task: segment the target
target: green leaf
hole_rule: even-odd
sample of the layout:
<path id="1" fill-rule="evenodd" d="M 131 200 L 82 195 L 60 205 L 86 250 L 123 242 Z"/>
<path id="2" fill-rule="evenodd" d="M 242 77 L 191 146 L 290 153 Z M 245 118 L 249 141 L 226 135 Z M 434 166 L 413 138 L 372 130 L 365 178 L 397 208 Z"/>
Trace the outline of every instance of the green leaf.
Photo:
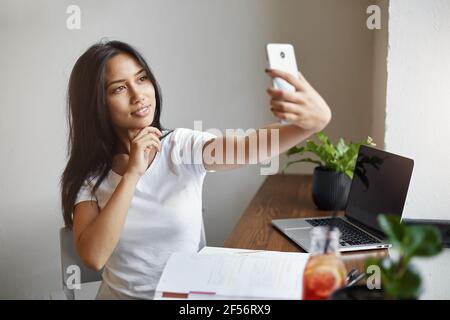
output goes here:
<path id="1" fill-rule="evenodd" d="M 391 278 L 390 281 L 386 281 L 383 284 L 383 288 L 388 297 L 395 299 L 414 299 L 418 298 L 420 294 L 421 284 L 421 279 L 419 274 L 409 266 L 405 270 L 401 275 L 395 275 L 395 280 Z"/>
<path id="2" fill-rule="evenodd" d="M 287 156 L 291 156 L 291 155 L 299 153 L 303 153 L 305 151 L 305 147 L 299 147 L 295 146 L 291 148 L 287 151 Z"/>
<path id="3" fill-rule="evenodd" d="M 320 142 L 321 141 L 324 145 L 326 144 L 330 144 L 329 138 L 322 132 L 318 132 L 320 133 L 317 133 L 317 136 Z"/>
<path id="4" fill-rule="evenodd" d="M 349 150 L 349 146 L 347 146 L 342 138 L 340 140 L 339 138 L 338 144 L 336 146 L 337 156 L 339 157 L 343 157 L 348 150 Z"/>
<path id="5" fill-rule="evenodd" d="M 310 140 L 307 140 L 306 143 L 306 149 L 304 150 L 312 152 L 316 152 L 317 148 L 318 150 L 318 146 L 314 141 Z"/>
<path id="6" fill-rule="evenodd" d="M 295 154 L 301 154 L 309 152 L 317 156 L 322 166 L 332 171 L 344 173 L 351 178 L 353 178 L 359 148 L 361 144 L 369 144 L 369 140 L 357 143 L 351 142 L 347 144 L 343 138 L 340 138 L 336 146 L 331 143 L 329 138 L 322 132 L 318 132 L 315 137 L 320 141 L 317 143 L 308 139 L 303 147 L 298 147 L 296 146 L 291 148 L 286 152 L 287 156 L 291 156 Z M 297 161 L 300 162 L 311 162 L 309 161 Z"/>
<path id="7" fill-rule="evenodd" d="M 323 165 L 320 161 L 314 160 L 310 158 L 305 158 L 303 159 L 297 160 L 288 162 L 283 168 L 282 170 L 282 174 L 290 165 L 297 163 L 303 162 L 307 162 L 316 164 L 320 166 L 324 166 Z"/>
<path id="8" fill-rule="evenodd" d="M 400 217 L 399 217 L 395 215 L 388 215 L 382 214 L 378 216 L 378 221 L 382 229 L 392 242 L 396 244 L 400 244 L 401 243 L 405 233 L 405 228 L 400 222 Z"/>
<path id="9" fill-rule="evenodd" d="M 327 149 L 324 145 L 320 145 L 315 149 L 315 153 L 318 155 L 321 160 L 327 164 L 332 164 L 333 156 L 333 155 L 328 148 L 328 151 Z"/>
<path id="10" fill-rule="evenodd" d="M 344 172 L 350 179 L 353 179 L 353 172 L 354 174 L 353 170 L 346 169 Z"/>
<path id="11" fill-rule="evenodd" d="M 439 231 L 436 227 L 432 226 L 422 225 L 424 226 L 407 226 L 405 232 L 405 239 L 404 243 L 405 249 L 405 254 L 409 257 L 417 256 L 426 257 L 434 256 L 442 251 L 442 242 L 441 235 Z"/>
<path id="12" fill-rule="evenodd" d="M 413 268 L 410 263 L 413 257 L 429 257 L 438 254 L 442 249 L 442 240 L 439 230 L 433 226 L 421 225 L 414 225 L 412 226 L 401 224 L 399 216 L 393 215 L 388 215 L 382 214 L 378 218 L 381 227 L 388 237 L 388 241 L 392 242 L 399 256 L 394 261 L 393 256 L 386 257 L 379 263 L 381 274 L 382 286 L 388 298 L 397 299 L 415 299 L 419 297 L 421 286 L 421 277 Z M 376 264 L 376 260 L 372 259 L 368 259 L 365 264 Z"/>
<path id="13" fill-rule="evenodd" d="M 342 156 L 342 160 L 340 160 L 344 163 L 347 170 L 351 170 L 353 171 L 355 166 L 358 153 L 359 149 L 359 147 L 353 144 L 352 144 L 350 145 L 349 145 L 346 151 Z"/>
<path id="14" fill-rule="evenodd" d="M 369 266 L 374 265 L 376 265 L 380 267 L 381 270 L 382 268 L 381 262 L 382 260 L 377 258 L 371 257 L 370 256 L 365 260 L 364 269 L 365 270 L 367 270 Z"/>

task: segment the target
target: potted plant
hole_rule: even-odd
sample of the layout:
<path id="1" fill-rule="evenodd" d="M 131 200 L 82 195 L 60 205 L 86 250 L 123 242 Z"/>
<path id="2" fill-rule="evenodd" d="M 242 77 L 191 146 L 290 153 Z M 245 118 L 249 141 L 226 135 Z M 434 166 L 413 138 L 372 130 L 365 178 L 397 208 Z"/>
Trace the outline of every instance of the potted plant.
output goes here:
<path id="1" fill-rule="evenodd" d="M 361 285 L 353 287 L 345 287 L 334 292 L 331 298 L 334 299 L 417 299 L 420 297 L 422 280 L 420 274 L 411 263 L 414 257 L 430 257 L 436 255 L 442 251 L 442 241 L 440 232 L 436 227 L 428 225 L 406 225 L 400 222 L 400 218 L 395 215 L 380 215 L 378 218 L 380 225 L 387 237 L 387 241 L 392 243 L 392 247 L 389 251 L 389 255 L 381 259 L 369 258 L 366 260 L 365 267 L 367 271 L 369 267 L 375 267 L 379 268 L 381 290 L 369 289 L 367 285 Z"/>
<path id="2" fill-rule="evenodd" d="M 345 209 L 356 162 L 360 145 L 376 146 L 370 137 L 364 142 L 353 142 L 347 143 L 341 138 L 336 145 L 332 144 L 327 136 L 322 131 L 316 135 L 320 143 L 317 143 L 308 139 L 303 147 L 295 146 L 289 149 L 286 153 L 288 157 L 295 155 L 299 155 L 303 156 L 306 153 L 311 153 L 319 159 L 315 159 L 307 157 L 287 162 L 282 171 L 284 173 L 287 168 L 294 163 L 306 162 L 318 164 L 314 171 L 312 185 L 312 199 L 319 210 L 341 210 Z"/>

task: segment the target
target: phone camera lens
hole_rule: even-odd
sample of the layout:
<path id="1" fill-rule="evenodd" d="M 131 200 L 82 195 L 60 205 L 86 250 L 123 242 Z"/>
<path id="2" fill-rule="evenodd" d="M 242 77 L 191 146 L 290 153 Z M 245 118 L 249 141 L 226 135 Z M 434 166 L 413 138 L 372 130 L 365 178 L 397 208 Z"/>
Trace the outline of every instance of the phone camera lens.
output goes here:
<path id="1" fill-rule="evenodd" d="M 285 58 L 285 53 L 283 52 L 280 53 L 281 58 L 285 59 L 283 58 Z"/>

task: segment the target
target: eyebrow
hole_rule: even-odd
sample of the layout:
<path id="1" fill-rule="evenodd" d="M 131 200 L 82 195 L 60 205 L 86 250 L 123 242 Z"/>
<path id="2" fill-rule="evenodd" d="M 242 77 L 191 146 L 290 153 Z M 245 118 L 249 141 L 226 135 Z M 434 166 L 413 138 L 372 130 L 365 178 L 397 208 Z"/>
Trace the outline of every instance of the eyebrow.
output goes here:
<path id="1" fill-rule="evenodd" d="M 118 79 L 120 80 L 115 80 L 111 82 L 108 85 L 107 83 L 107 87 L 108 87 L 113 84 L 116 83 L 124 82 L 127 80 L 123 79 Z M 136 73 L 135 74 L 134 76 L 136 76 L 146 70 L 143 68 Z"/>

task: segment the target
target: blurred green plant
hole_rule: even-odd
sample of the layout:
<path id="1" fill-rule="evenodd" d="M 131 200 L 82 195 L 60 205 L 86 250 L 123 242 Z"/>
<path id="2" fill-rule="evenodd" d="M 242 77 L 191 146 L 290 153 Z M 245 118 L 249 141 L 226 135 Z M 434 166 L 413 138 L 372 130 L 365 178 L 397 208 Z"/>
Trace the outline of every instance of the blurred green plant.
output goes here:
<path id="1" fill-rule="evenodd" d="M 317 160 L 310 157 L 304 157 L 298 160 L 290 161 L 282 168 L 282 174 L 291 165 L 295 163 L 306 162 L 317 164 L 319 166 L 332 171 L 344 173 L 350 178 L 353 178 L 354 170 L 360 146 L 364 144 L 368 146 L 376 146 L 371 137 L 368 137 L 366 141 L 360 142 L 352 142 L 346 143 L 344 139 L 340 138 L 337 144 L 333 146 L 328 137 L 322 132 L 315 134 L 320 143 L 309 140 L 306 141 L 304 146 L 299 147 L 295 146 L 289 149 L 286 153 L 288 157 L 298 154 L 303 155 L 308 152 L 313 154 L 319 158 Z"/>
<path id="2" fill-rule="evenodd" d="M 406 225 L 400 222 L 400 217 L 396 215 L 380 215 L 377 220 L 387 237 L 387 241 L 393 246 L 390 251 L 390 255 L 380 259 L 370 258 L 366 260 L 366 271 L 369 265 L 377 265 L 380 267 L 382 288 L 387 299 L 416 299 L 420 296 L 421 288 L 421 275 L 412 267 L 411 260 L 415 257 L 430 257 L 436 255 L 442 251 L 442 241 L 440 232 L 436 227 L 428 225 Z"/>

